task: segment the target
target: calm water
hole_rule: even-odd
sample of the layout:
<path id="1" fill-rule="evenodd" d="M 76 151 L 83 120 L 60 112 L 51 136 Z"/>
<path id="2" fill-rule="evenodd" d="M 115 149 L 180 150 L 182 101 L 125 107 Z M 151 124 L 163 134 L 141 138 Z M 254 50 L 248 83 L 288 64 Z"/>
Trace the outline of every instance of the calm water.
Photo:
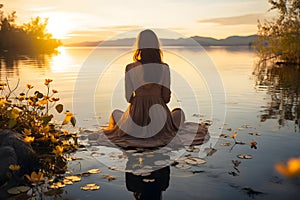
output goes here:
<path id="1" fill-rule="evenodd" d="M 180 107 L 184 109 L 188 121 L 198 122 L 199 120 L 212 119 L 213 125 L 210 129 L 213 139 L 211 143 L 216 152 L 210 156 L 204 156 L 210 144 L 205 144 L 197 155 L 204 158 L 208 163 L 185 170 L 170 167 L 170 172 L 163 172 L 163 176 L 170 177 L 168 188 L 162 194 L 163 199 L 227 199 L 231 198 L 248 199 L 295 199 L 300 196 L 300 177 L 291 180 L 280 176 L 274 169 L 274 164 L 287 161 L 288 157 L 300 157 L 300 134 L 299 129 L 300 107 L 300 72 L 293 68 L 284 69 L 278 68 L 255 68 L 256 53 L 246 48 L 236 48 L 215 47 L 204 50 L 173 48 L 166 49 L 164 54 L 166 62 L 170 64 L 172 77 L 171 88 L 173 93 L 169 108 Z M 13 87 L 20 77 L 20 89 L 28 83 L 33 84 L 35 89 L 44 90 L 43 82 L 46 77 L 54 80 L 52 88 L 57 89 L 62 102 L 65 108 L 74 112 L 78 121 L 78 126 L 87 129 L 95 130 L 107 123 L 110 112 L 116 108 L 124 110 L 127 106 L 124 96 L 123 79 L 125 64 L 131 62 L 132 52 L 130 48 L 107 47 L 98 49 L 78 47 L 59 48 L 58 55 L 46 56 L 21 56 L 17 58 L 13 56 L 2 57 L 0 65 L 0 78 L 2 82 L 7 77 Z M 92 168 L 100 168 L 103 172 L 87 177 L 83 177 L 81 182 L 66 186 L 62 194 L 67 199 L 134 199 L 133 193 L 126 189 L 126 184 L 134 184 L 126 180 L 124 172 L 108 170 L 108 166 L 117 165 L 124 168 L 129 159 L 123 158 L 116 160 L 111 159 L 112 152 L 121 153 L 118 149 L 97 146 L 87 147 L 88 151 L 79 151 L 74 155 L 83 159 L 70 163 L 70 169 L 75 173 L 80 173 Z M 229 128 L 238 131 L 237 139 L 247 144 L 233 146 L 233 139 L 216 138 L 221 133 L 232 134 Z M 237 154 L 252 154 L 253 159 L 242 160 L 237 172 L 233 167 L 232 160 L 237 160 Z M 96 183 L 101 186 L 100 190 L 90 192 L 79 189 L 87 183 Z M 117 176 L 116 180 L 109 182 L 101 177 L 101 173 Z M 218 72 L 224 84 L 214 87 L 212 79 L 218 76 Z M 251 149 L 249 144 L 254 139 L 258 144 L 256 149 Z M 102 156 L 91 156 L 91 152 L 106 153 Z M 250 135 L 249 132 L 258 132 L 260 136 Z M 232 146 L 221 146 L 225 142 L 230 142 Z M 58 115 L 57 119 L 62 120 L 64 116 Z M 233 176 L 231 172 L 236 172 L 237 176 Z"/>

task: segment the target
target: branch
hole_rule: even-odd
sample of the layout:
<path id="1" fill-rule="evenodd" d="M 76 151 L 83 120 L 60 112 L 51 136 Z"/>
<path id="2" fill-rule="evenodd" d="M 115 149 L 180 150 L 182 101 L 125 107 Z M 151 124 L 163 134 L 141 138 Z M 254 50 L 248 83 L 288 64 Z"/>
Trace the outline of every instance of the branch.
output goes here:
<path id="1" fill-rule="evenodd" d="M 6 96 L 6 100 L 8 100 L 8 99 L 13 92 L 18 88 L 20 80 L 20 78 L 18 78 L 18 81 L 14 89 L 12 91 L 9 84 L 8 78 L 6 76 L 6 80 L 9 91 L 8 95 Z"/>

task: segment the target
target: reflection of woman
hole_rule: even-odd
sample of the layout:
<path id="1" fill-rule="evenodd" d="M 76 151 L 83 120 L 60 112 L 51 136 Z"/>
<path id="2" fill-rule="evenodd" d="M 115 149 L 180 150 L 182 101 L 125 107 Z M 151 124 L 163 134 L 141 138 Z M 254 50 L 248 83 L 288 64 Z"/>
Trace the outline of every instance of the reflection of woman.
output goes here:
<path id="1" fill-rule="evenodd" d="M 147 176 L 135 175 L 132 173 L 126 172 L 125 176 L 126 180 L 126 186 L 129 191 L 133 192 L 134 196 L 136 200 L 147 200 L 145 199 L 154 200 L 158 200 L 162 199 L 162 191 L 164 191 L 168 188 L 169 184 L 170 176 L 170 168 L 171 167 L 167 166 L 162 168 L 155 171 L 151 172 L 151 174 Z"/>
<path id="2" fill-rule="evenodd" d="M 170 101 L 171 92 L 170 89 L 170 70 L 168 65 L 162 61 L 162 55 L 158 38 L 154 32 L 150 30 L 143 30 L 137 38 L 137 48 L 134 55 L 134 62 L 126 66 L 125 75 L 125 89 L 126 96 L 129 106 L 125 112 L 118 110 L 114 110 L 110 118 L 109 126 L 103 131 L 111 142 L 122 147 L 154 147 L 163 146 L 169 144 L 176 135 L 179 128 L 181 128 L 185 119 L 183 111 L 177 107 L 171 112 L 166 104 Z M 200 131 L 202 135 L 198 139 L 198 144 L 203 142 L 204 138 L 207 134 L 207 130 L 202 127 Z M 195 124 L 196 131 L 199 124 Z"/>
<path id="3" fill-rule="evenodd" d="M 128 160 L 126 164 L 126 171 L 125 176 L 126 182 L 126 186 L 129 191 L 133 192 L 135 199 L 140 200 L 147 200 L 145 199 L 154 200 L 162 200 L 162 192 L 168 188 L 170 179 L 170 167 L 168 166 L 170 162 L 170 157 L 165 154 L 151 151 L 147 150 L 139 154 L 126 152 L 126 157 L 127 155 Z M 161 165 L 157 165 L 157 162 L 160 162 Z"/>

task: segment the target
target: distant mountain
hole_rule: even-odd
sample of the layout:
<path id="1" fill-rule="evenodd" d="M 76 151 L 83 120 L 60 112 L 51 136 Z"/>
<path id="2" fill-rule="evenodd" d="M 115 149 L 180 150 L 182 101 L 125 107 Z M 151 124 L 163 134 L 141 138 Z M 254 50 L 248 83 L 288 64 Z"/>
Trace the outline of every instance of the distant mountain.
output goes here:
<path id="1" fill-rule="evenodd" d="M 194 46 L 199 44 L 203 46 L 252 46 L 255 42 L 257 35 L 250 35 L 248 36 L 231 36 L 224 39 L 214 39 L 216 38 L 206 37 L 196 36 L 190 37 L 194 40 L 192 40 L 189 38 L 168 39 L 164 39 L 164 38 L 160 40 L 163 46 Z M 102 41 L 86 42 L 76 43 L 65 45 L 66 46 L 99 46 L 97 45 L 106 46 L 133 46 L 135 42 L 135 38 L 125 38 L 123 39 L 111 40 L 100 42 Z"/>

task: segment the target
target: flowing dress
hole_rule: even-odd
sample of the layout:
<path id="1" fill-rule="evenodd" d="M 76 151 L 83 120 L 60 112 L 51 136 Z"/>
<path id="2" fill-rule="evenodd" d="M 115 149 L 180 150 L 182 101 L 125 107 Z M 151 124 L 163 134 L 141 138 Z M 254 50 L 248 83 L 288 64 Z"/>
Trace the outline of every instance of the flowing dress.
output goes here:
<path id="1" fill-rule="evenodd" d="M 109 140 L 116 145 L 123 147 L 158 147 L 170 144 L 174 145 L 201 144 L 207 140 L 209 136 L 207 128 L 199 124 L 190 122 L 186 123 L 183 111 L 181 109 L 177 108 L 171 112 L 166 104 L 170 101 L 171 94 L 170 87 L 170 70 L 168 65 L 163 63 L 159 64 L 146 65 L 139 62 L 135 62 L 126 66 L 125 77 L 125 95 L 129 105 L 125 112 L 118 110 L 113 111 L 108 127 L 103 130 L 104 133 Z M 191 134 L 186 133 L 188 132 L 195 132 L 191 140 L 190 138 Z M 180 135 L 182 137 L 176 137 L 176 135 Z"/>

